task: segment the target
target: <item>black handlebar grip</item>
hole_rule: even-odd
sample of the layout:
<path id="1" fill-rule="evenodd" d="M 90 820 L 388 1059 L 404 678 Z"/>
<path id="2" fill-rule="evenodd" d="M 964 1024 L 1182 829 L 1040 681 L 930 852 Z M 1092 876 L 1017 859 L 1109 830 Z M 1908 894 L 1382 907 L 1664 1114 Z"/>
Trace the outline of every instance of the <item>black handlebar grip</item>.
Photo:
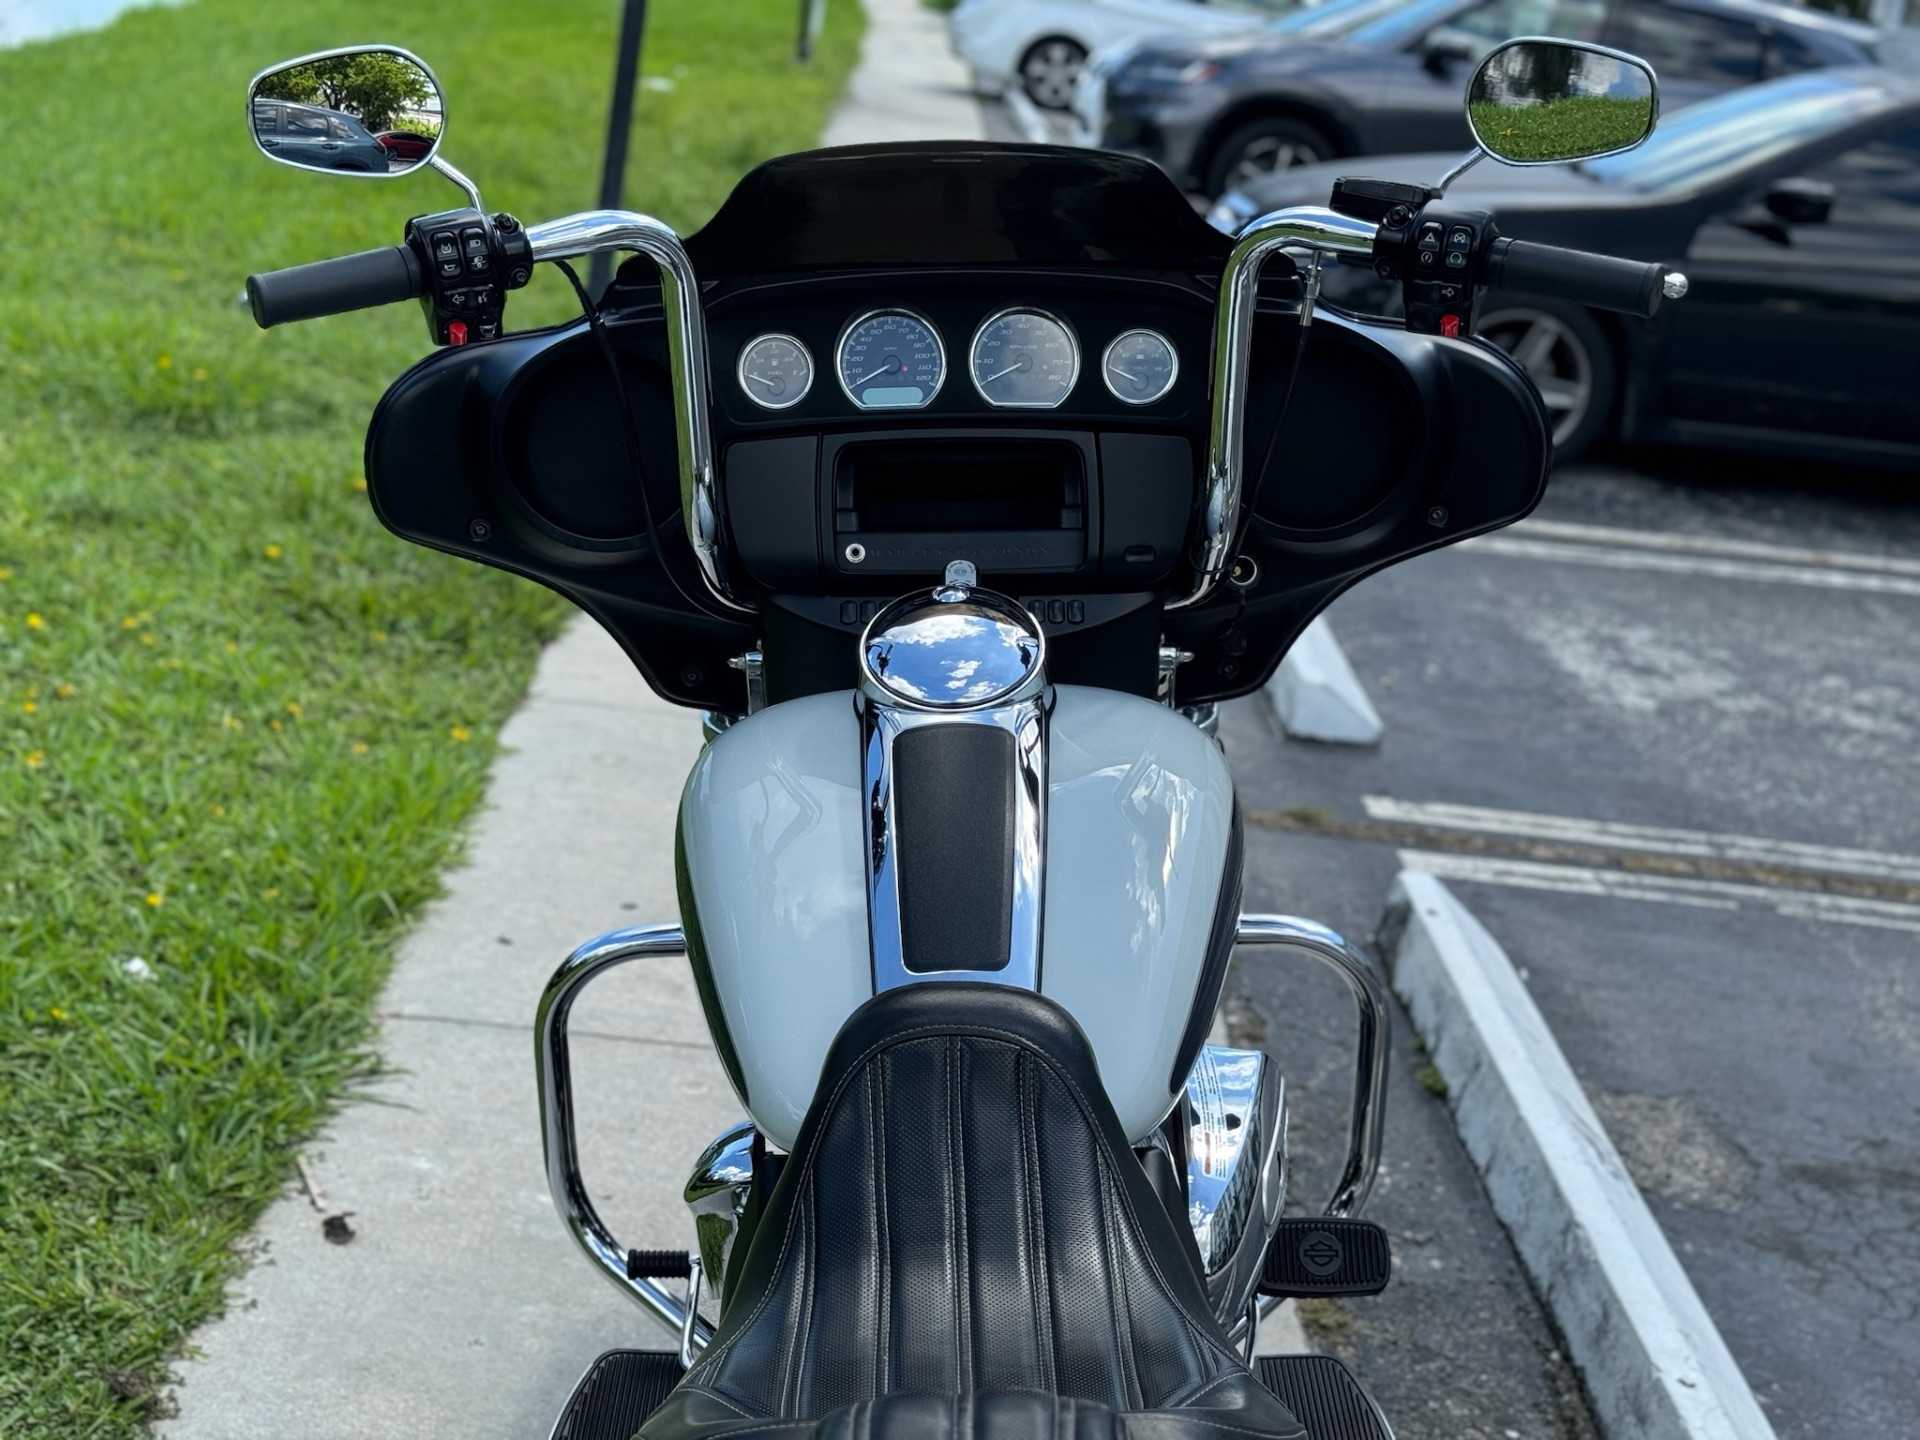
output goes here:
<path id="1" fill-rule="evenodd" d="M 246 278 L 246 291 L 256 323 L 262 328 L 400 302 L 420 296 L 423 282 L 419 261 L 409 246 L 390 246 Z"/>
<path id="2" fill-rule="evenodd" d="M 1488 260 L 1488 286 L 1559 298 L 1580 304 L 1649 318 L 1657 311 L 1663 299 L 1666 273 L 1662 266 L 1536 243 L 1502 238 L 1494 242 Z"/>

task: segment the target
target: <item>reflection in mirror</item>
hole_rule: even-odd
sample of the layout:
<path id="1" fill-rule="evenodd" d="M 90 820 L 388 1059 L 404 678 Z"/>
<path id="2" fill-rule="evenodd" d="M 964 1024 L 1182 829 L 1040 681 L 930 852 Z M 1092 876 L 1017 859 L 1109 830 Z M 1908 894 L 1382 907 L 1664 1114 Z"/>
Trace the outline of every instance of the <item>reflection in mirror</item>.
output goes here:
<path id="1" fill-rule="evenodd" d="M 306 168 L 382 177 L 407 173 L 431 160 L 439 148 L 444 124 L 441 93 L 431 73 L 413 55 L 387 47 L 366 47 L 314 55 L 262 72 L 251 85 L 248 117 L 254 141 L 271 158 Z"/>
<path id="2" fill-rule="evenodd" d="M 1477 143 L 1494 157 L 1511 164 L 1549 164 L 1615 153 L 1640 144 L 1652 130 L 1657 111 L 1655 79 L 1651 68 L 1632 56 L 1580 43 L 1543 39 L 1521 39 L 1493 51 L 1474 74 L 1467 91 L 1468 119 Z"/>

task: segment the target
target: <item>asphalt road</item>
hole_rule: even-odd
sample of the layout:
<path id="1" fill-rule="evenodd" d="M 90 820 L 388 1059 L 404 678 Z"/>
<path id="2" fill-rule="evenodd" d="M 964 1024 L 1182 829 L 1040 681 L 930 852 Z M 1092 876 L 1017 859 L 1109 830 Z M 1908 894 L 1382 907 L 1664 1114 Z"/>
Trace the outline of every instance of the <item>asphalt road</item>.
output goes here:
<path id="1" fill-rule="evenodd" d="M 1261 700 L 1227 706 L 1221 731 L 1251 817 L 1248 906 L 1308 913 L 1357 938 L 1372 933 L 1392 874 L 1405 862 L 1442 873 L 1511 954 L 1782 1439 L 1912 1433 L 1920 1390 L 1920 858 L 1920 476 L 1874 477 L 1680 455 L 1575 469 L 1558 476 L 1533 526 L 1399 566 L 1338 601 L 1329 618 L 1388 726 L 1376 751 L 1281 741 Z M 1584 1434 L 1551 1342 L 1437 1103 L 1420 1088 L 1404 1028 L 1387 1143 L 1392 1167 L 1371 1214 L 1395 1234 L 1400 1277 L 1385 1297 L 1348 1305 L 1331 1340 L 1378 1394 L 1405 1440 L 1426 1436 Z M 1319 1198 L 1346 1081 L 1333 989 L 1305 991 L 1259 960 L 1236 975 L 1242 1010 L 1293 1072 L 1300 1199 Z"/>

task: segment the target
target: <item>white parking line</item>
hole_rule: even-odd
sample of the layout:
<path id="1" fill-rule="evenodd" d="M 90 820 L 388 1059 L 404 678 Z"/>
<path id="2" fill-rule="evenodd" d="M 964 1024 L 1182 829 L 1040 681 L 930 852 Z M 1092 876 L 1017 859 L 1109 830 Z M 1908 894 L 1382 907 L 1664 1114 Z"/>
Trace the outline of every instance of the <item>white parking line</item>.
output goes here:
<path id="1" fill-rule="evenodd" d="M 1503 533 L 1535 538 L 1621 546 L 1639 549 L 1713 555 L 1786 564 L 1824 566 L 1920 577 L 1920 560 L 1845 551 L 1784 546 L 1719 537 L 1580 524 L 1533 518 L 1516 522 Z"/>
<path id="2" fill-rule="evenodd" d="M 1411 802 L 1371 794 L 1362 798 L 1366 815 L 1373 820 L 1612 849 L 1620 849 L 1920 884 L 1920 856 L 1808 844 L 1676 828 L 1622 824 L 1456 804 Z"/>
<path id="3" fill-rule="evenodd" d="M 1650 549 L 1634 549 L 1495 534 L 1463 541 L 1456 548 L 1480 553 L 1633 571 L 1666 573 L 1831 589 L 1920 597 L 1920 577 L 1844 568 L 1829 561 L 1818 564 L 1788 564 Z"/>
<path id="4" fill-rule="evenodd" d="M 1603 869 L 1405 849 L 1398 852 L 1402 867 L 1456 881 L 1725 910 L 1759 906 L 1789 918 L 1920 932 L 1920 905 L 1717 881 L 1666 877 Z"/>

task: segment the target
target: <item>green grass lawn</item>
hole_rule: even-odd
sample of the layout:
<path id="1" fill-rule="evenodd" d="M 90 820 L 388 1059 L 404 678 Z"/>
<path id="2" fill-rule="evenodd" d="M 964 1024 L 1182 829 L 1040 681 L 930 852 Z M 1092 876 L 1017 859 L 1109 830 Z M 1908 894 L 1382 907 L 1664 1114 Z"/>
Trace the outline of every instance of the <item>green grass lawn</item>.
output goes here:
<path id="1" fill-rule="evenodd" d="M 1474 130 L 1492 152 L 1506 159 L 1525 162 L 1552 162 L 1606 153 L 1633 145 L 1647 134 L 1651 117 L 1651 100 L 1582 95 L 1526 107 L 1474 102 L 1468 107 Z"/>
<path id="2" fill-rule="evenodd" d="M 383 387 L 426 348 L 413 306 L 260 334 L 237 299 L 244 274 L 396 241 L 406 216 L 457 204 L 456 191 L 428 173 L 381 184 L 307 175 L 257 158 L 243 131 L 243 88 L 259 66 L 331 44 L 390 40 L 425 56 L 448 90 L 448 157 L 481 182 L 489 204 L 538 220 L 594 203 L 618 9 L 610 0 L 198 1 L 129 14 L 110 30 L 0 54 L 0 745 L 0 1435 L 71 1439 L 138 1435 L 189 1329 L 218 1311 L 251 1222 L 288 1176 L 293 1147 L 369 1068 L 370 1012 L 403 925 L 431 895 L 482 789 L 495 735 L 565 607 L 537 587 L 409 547 L 380 530 L 359 492 L 363 426 Z M 660 82 L 642 91 L 627 203 L 692 229 L 758 159 L 812 143 L 854 57 L 859 10 L 836 4 L 812 69 L 792 66 L 792 0 L 654 0 L 645 69 Z M 572 292 L 550 274 L 516 299 L 512 324 L 542 323 L 570 313 Z"/>

